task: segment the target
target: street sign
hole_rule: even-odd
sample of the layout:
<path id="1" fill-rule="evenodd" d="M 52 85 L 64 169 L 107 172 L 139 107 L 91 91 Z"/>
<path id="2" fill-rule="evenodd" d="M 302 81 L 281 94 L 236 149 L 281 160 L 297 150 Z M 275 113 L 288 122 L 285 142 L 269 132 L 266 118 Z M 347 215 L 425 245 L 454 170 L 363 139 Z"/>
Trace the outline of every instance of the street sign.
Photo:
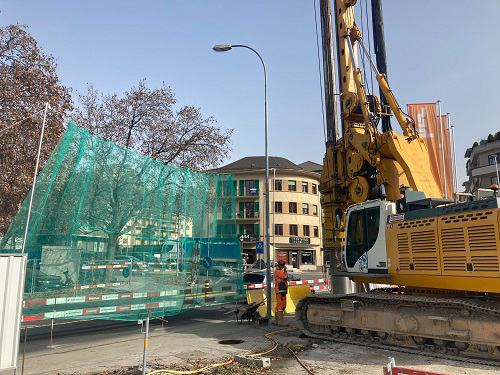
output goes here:
<path id="1" fill-rule="evenodd" d="M 213 262 L 212 258 L 207 256 L 208 257 L 203 258 L 202 262 L 202 266 L 206 269 L 212 268 Z"/>
<path id="2" fill-rule="evenodd" d="M 264 242 L 262 241 L 257 241 L 256 244 L 256 254 L 264 254 Z"/>

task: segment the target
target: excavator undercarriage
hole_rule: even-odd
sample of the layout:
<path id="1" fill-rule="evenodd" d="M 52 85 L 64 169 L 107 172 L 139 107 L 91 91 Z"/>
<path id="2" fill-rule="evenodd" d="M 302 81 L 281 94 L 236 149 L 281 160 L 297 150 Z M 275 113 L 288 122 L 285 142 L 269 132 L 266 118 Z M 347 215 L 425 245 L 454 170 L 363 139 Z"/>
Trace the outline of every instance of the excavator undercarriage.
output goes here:
<path id="1" fill-rule="evenodd" d="M 500 366 L 500 296 L 468 298 L 445 298 L 404 294 L 404 289 L 387 289 L 346 295 L 336 294 L 313 295 L 302 299 L 296 309 L 296 319 L 302 331 L 308 336 L 329 340 L 426 355 L 447 359 L 459 360 L 476 363 Z"/>

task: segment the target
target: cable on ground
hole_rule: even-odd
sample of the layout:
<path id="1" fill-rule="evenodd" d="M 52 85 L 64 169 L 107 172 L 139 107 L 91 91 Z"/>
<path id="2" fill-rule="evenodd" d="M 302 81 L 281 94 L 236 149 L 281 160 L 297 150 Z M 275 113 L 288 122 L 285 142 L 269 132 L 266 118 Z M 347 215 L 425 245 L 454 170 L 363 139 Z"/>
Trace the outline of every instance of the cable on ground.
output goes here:
<path id="1" fill-rule="evenodd" d="M 228 365 L 234 362 L 234 357 L 225 362 L 216 364 L 212 364 L 196 370 L 184 370 L 186 371 L 164 369 L 156 370 L 148 373 L 147 375 L 160 374 L 162 373 L 167 374 L 184 375 L 195 374 L 214 368 Z M 283 329 L 285 330 L 274 331 L 264 335 L 263 337 L 273 342 L 273 346 L 269 349 L 262 352 L 249 355 L 249 356 L 254 357 L 262 356 L 271 352 L 275 350 L 280 344 L 277 340 L 273 339 L 271 336 L 284 333 L 293 332 L 299 330 L 298 328 L 294 327 L 293 328 Z M 283 346 L 289 350 L 297 361 L 309 374 L 314 375 L 314 374 L 304 363 L 296 354 L 292 349 L 287 346 Z"/>

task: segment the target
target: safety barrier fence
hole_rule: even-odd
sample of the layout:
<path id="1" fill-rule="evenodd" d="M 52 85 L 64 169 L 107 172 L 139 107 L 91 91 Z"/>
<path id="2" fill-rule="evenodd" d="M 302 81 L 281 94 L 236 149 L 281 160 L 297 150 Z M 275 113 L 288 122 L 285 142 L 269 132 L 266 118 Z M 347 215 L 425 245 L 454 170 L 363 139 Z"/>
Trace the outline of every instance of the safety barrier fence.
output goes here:
<path id="1" fill-rule="evenodd" d="M 326 279 L 315 279 L 313 280 L 307 280 L 291 281 L 290 280 L 289 285 L 298 285 L 317 284 L 326 284 L 324 285 L 310 285 L 310 289 L 315 291 L 320 290 L 328 290 L 327 284 L 328 280 Z M 261 283 L 259 284 L 248 284 L 244 285 L 244 289 L 248 290 L 251 289 L 263 289 L 267 288 L 265 283 Z"/>
<path id="2" fill-rule="evenodd" d="M 55 319 L 65 319 L 88 315 L 124 313 L 136 310 L 161 309 L 184 309 L 201 304 L 205 306 L 212 304 L 220 304 L 232 302 L 241 295 L 238 286 L 225 285 L 210 287 L 198 286 L 186 289 L 168 290 L 157 292 L 129 293 L 119 293 L 85 296 L 36 299 L 23 301 L 23 322 L 38 320 Z"/>
<path id="3" fill-rule="evenodd" d="M 23 301 L 23 321 L 43 320 L 60 318 L 65 319 L 79 316 L 122 313 L 129 311 L 154 308 L 155 309 L 180 307 L 185 308 L 201 302 L 205 305 L 233 302 L 240 293 L 237 286 L 228 285 L 208 287 L 199 285 L 185 289 L 175 289 L 156 292 L 106 293 L 98 295 L 28 299 Z M 327 290 L 327 285 L 311 285 L 315 284 L 324 284 L 326 279 L 291 281 L 288 285 L 310 285 L 311 291 Z M 264 289 L 266 284 L 246 284 L 243 289 Z"/>

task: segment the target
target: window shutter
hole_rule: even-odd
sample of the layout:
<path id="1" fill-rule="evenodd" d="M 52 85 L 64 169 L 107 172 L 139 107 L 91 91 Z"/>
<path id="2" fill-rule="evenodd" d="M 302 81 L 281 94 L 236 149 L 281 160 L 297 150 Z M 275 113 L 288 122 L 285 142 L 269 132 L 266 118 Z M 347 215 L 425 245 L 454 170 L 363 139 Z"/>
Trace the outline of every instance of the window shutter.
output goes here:
<path id="1" fill-rule="evenodd" d="M 231 196 L 236 196 L 237 194 L 237 180 L 233 180 L 233 190 Z"/>
<path id="2" fill-rule="evenodd" d="M 257 194 L 261 195 L 260 194 L 259 187 L 259 180 L 254 180 L 254 186 L 257 190 Z"/>
<path id="3" fill-rule="evenodd" d="M 239 196 L 244 196 L 245 184 L 244 180 L 239 180 Z"/>
<path id="4" fill-rule="evenodd" d="M 243 230 L 245 229 L 244 224 L 239 224 L 239 234 L 244 234 L 245 231 Z"/>
<path id="5" fill-rule="evenodd" d="M 254 205 L 254 212 L 259 212 L 259 202 L 255 202 Z"/>
<path id="6" fill-rule="evenodd" d="M 254 224 L 254 230 L 255 234 L 256 234 L 260 235 L 260 224 Z"/>

